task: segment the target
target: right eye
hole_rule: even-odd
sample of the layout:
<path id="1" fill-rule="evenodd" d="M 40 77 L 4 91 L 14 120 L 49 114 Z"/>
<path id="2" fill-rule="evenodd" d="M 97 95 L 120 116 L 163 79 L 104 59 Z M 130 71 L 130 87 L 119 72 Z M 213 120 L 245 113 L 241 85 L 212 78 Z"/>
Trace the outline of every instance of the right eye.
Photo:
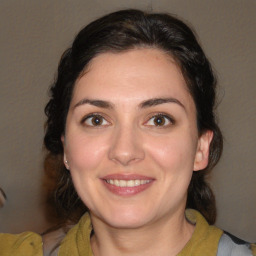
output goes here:
<path id="1" fill-rule="evenodd" d="M 110 123 L 102 116 L 98 114 L 92 114 L 88 116 L 87 115 L 84 119 L 83 117 L 82 123 L 86 125 L 86 126 L 97 127 L 104 126 L 108 126 Z"/>

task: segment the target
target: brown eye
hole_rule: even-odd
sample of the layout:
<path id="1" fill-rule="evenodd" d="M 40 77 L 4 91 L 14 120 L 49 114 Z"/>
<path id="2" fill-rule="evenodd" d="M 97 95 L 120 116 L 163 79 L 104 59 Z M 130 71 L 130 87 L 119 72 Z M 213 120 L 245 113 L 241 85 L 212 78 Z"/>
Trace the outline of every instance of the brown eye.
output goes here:
<path id="1" fill-rule="evenodd" d="M 158 117 L 154 117 L 153 120 L 154 124 L 157 126 L 161 126 L 165 125 L 166 121 L 166 118 L 162 116 L 156 116 Z"/>
<path id="2" fill-rule="evenodd" d="M 102 117 L 95 116 L 93 117 L 92 117 L 91 121 L 92 125 L 97 126 L 102 124 L 103 122 L 102 118 L 103 119 Z"/>
<path id="3" fill-rule="evenodd" d="M 147 126 L 155 126 L 162 127 L 167 126 L 171 124 L 174 124 L 174 122 L 172 118 L 166 115 L 161 114 L 157 114 L 159 115 L 156 115 L 150 118 L 146 123 Z"/>
<path id="4" fill-rule="evenodd" d="M 100 126 L 104 126 L 109 125 L 109 122 L 100 115 L 91 115 L 87 117 L 82 121 L 88 126 L 92 126 L 93 127 Z"/>

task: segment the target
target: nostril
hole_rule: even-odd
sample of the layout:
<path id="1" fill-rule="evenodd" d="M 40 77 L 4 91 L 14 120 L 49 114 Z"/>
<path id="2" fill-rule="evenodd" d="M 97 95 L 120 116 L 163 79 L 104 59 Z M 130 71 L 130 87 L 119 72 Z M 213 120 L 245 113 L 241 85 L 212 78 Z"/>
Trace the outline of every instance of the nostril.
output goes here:
<path id="1" fill-rule="evenodd" d="M 4 192 L 2 188 L 0 188 L 0 208 L 2 208 L 3 207 L 5 203 L 7 198 L 5 193 Z"/>

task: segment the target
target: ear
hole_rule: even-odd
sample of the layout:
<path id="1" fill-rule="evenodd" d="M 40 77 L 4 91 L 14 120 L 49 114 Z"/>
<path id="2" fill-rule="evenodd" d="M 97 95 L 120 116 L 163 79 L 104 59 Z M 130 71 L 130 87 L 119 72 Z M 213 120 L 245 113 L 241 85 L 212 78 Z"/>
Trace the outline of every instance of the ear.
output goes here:
<path id="1" fill-rule="evenodd" d="M 63 135 L 61 135 L 61 140 L 63 145 L 63 149 L 65 145 L 65 136 Z"/>
<path id="2" fill-rule="evenodd" d="M 209 154 L 210 144 L 212 140 L 213 136 L 213 131 L 209 130 L 207 130 L 199 137 L 198 142 L 197 149 L 195 157 L 194 166 L 194 171 L 202 170 L 203 169 L 207 167 L 208 163 Z"/>
<path id="3" fill-rule="evenodd" d="M 70 167 L 69 166 L 65 150 L 65 138 L 63 134 L 61 137 L 61 139 L 63 146 L 63 152 L 64 150 L 63 157 L 63 161 L 65 166 L 68 171 Z"/>

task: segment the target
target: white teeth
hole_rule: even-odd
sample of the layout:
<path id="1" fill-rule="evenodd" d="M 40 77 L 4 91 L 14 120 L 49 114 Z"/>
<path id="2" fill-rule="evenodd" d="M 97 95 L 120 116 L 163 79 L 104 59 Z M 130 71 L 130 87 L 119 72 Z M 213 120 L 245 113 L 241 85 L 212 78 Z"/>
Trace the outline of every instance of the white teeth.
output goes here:
<path id="1" fill-rule="evenodd" d="M 126 187 L 128 185 L 125 183 L 128 183 L 124 180 L 120 180 L 119 182 L 119 186 L 122 187 Z M 116 183 L 115 182 L 115 184 L 116 184 Z"/>
<path id="2" fill-rule="evenodd" d="M 135 186 L 139 186 L 141 183 L 141 181 L 140 180 L 136 180 L 134 181 L 135 185 Z"/>
<path id="3" fill-rule="evenodd" d="M 125 183 L 127 183 L 127 187 L 134 187 L 135 185 L 135 184 L 134 180 L 129 180 Z"/>
<path id="4" fill-rule="evenodd" d="M 133 187 L 142 185 L 146 184 L 150 182 L 150 180 L 123 180 L 110 179 L 106 180 L 106 182 L 112 185 L 114 185 L 120 187 Z"/>

